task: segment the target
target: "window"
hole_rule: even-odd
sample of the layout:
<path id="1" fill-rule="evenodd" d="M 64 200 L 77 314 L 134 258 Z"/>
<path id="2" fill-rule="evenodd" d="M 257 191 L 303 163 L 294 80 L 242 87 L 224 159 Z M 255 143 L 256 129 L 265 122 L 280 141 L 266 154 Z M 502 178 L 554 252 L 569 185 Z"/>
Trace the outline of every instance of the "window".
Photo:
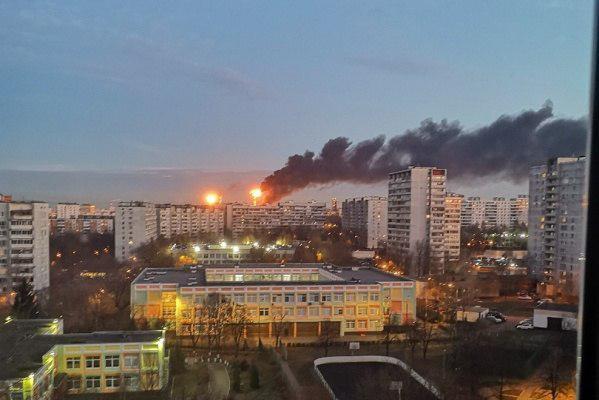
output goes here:
<path id="1" fill-rule="evenodd" d="M 357 325 L 358 325 L 359 330 L 360 329 L 366 329 L 367 325 L 367 321 L 365 320 L 359 320 Z"/>
<path id="2" fill-rule="evenodd" d="M 300 293 L 299 295 L 298 293 L 297 300 L 298 302 L 303 303 L 307 302 L 307 294 L 303 293 L 304 294 Z"/>
<path id="3" fill-rule="evenodd" d="M 297 310 L 297 316 L 301 316 L 302 317 L 306 315 L 306 308 L 304 307 L 298 307 Z"/>
<path id="4" fill-rule="evenodd" d="M 355 327 L 355 320 L 346 320 L 346 328 L 349 329 L 354 329 Z"/>
<path id="5" fill-rule="evenodd" d="M 330 302 L 332 297 L 331 294 L 329 294 L 323 293 L 321 297 L 321 301 L 324 302 Z"/>
<path id="6" fill-rule="evenodd" d="M 329 307 L 323 307 L 322 310 L 322 315 L 325 316 L 330 316 L 331 314 L 331 308 Z"/>
<path id="7" fill-rule="evenodd" d="M 333 301 L 336 302 L 343 302 L 344 297 L 343 293 L 342 293 L 337 292 L 333 294 Z"/>
<path id="8" fill-rule="evenodd" d="M 248 295 L 247 293 L 247 302 L 250 303 L 256 303 L 258 298 L 257 294 L 253 293 L 249 293 Z"/>
<path id="9" fill-rule="evenodd" d="M 259 295 L 260 303 L 269 303 L 270 301 L 270 294 L 266 293 L 262 293 Z"/>
<path id="10" fill-rule="evenodd" d="M 139 366 L 139 355 L 135 354 L 128 354 L 124 355 L 124 367 L 127 368 L 138 368 Z"/>
<path id="11" fill-rule="evenodd" d="M 294 311 L 293 307 L 286 307 L 284 313 L 286 313 L 284 314 L 288 316 L 292 316 L 294 315 Z"/>
<path id="12" fill-rule="evenodd" d="M 379 301 L 379 293 L 371 293 L 370 296 L 370 300 L 373 301 Z"/>
<path id="13" fill-rule="evenodd" d="M 105 368 L 118 368 L 120 365 L 120 356 L 118 355 L 106 355 L 105 358 Z"/>
<path id="14" fill-rule="evenodd" d="M 335 315 L 343 315 L 343 308 L 341 307 L 335 307 L 334 312 Z"/>
<path id="15" fill-rule="evenodd" d="M 81 389 L 81 377 L 79 376 L 69 376 L 67 380 L 67 389 L 76 391 Z"/>
<path id="16" fill-rule="evenodd" d="M 287 303 L 293 303 L 295 300 L 295 295 L 293 294 L 285 294 L 284 297 L 284 302 Z"/>
<path id="17" fill-rule="evenodd" d="M 355 294 L 353 293 L 347 293 L 346 296 L 346 301 L 349 302 L 354 302 L 355 300 Z"/>
<path id="18" fill-rule="evenodd" d="M 137 389 L 139 385 L 139 376 L 135 374 L 125 374 L 123 379 L 124 385 L 126 388 L 133 389 Z"/>
<path id="19" fill-rule="evenodd" d="M 309 296 L 309 302 L 310 302 L 314 303 L 319 301 L 320 296 L 319 293 L 311 293 L 307 296 Z"/>
<path id="20" fill-rule="evenodd" d="M 80 357 L 67 357 L 66 360 L 66 368 L 69 369 L 77 369 L 81 367 L 81 361 Z"/>
<path id="21" fill-rule="evenodd" d="M 367 307 L 358 307 L 357 312 L 358 315 L 367 315 Z"/>
<path id="22" fill-rule="evenodd" d="M 85 359 L 85 367 L 88 368 L 100 368 L 100 356 L 87 356 Z"/>
<path id="23" fill-rule="evenodd" d="M 239 304 L 243 304 L 245 301 L 245 294 L 241 293 L 242 294 L 235 294 L 233 295 L 233 299 L 234 303 Z"/>
<path id="24" fill-rule="evenodd" d="M 262 316 L 268 316 L 269 314 L 269 308 L 265 307 L 261 307 L 260 309 L 259 307 L 259 315 Z"/>
<path id="25" fill-rule="evenodd" d="M 100 376 L 87 376 L 85 379 L 85 385 L 87 390 L 94 389 L 99 389 L 100 387 Z"/>
<path id="26" fill-rule="evenodd" d="M 364 293 L 366 292 L 362 293 L 358 293 L 358 301 L 363 302 L 367 302 L 368 300 L 368 293 Z"/>
<path id="27" fill-rule="evenodd" d="M 275 303 L 281 303 L 282 301 L 282 295 L 280 294 L 273 294 L 272 297 L 272 302 Z"/>
<path id="28" fill-rule="evenodd" d="M 379 309 L 377 308 L 370 308 L 370 315 L 379 315 Z"/>
<path id="29" fill-rule="evenodd" d="M 105 384 L 107 388 L 118 388 L 120 385 L 120 376 L 116 375 L 110 375 L 105 377 Z"/>
<path id="30" fill-rule="evenodd" d="M 319 308 L 317 307 L 310 307 L 309 310 L 309 315 L 312 316 L 318 316 L 319 314 Z"/>

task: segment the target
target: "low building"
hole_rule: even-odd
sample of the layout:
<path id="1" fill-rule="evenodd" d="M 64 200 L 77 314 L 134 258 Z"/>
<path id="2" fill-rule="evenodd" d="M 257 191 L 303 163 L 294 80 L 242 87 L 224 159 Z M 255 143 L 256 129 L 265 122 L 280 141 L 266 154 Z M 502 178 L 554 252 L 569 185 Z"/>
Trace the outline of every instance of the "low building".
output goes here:
<path id="1" fill-rule="evenodd" d="M 351 332 L 359 333 L 380 332 L 385 324 L 404 324 L 414 321 L 416 309 L 414 280 L 389 274 L 374 268 L 362 267 L 341 268 L 323 264 L 253 264 L 186 267 L 181 269 L 147 268 L 131 284 L 131 315 L 133 319 L 164 320 L 170 330 L 176 331 L 178 335 L 192 335 L 199 324 L 195 317 L 209 296 L 216 296 L 219 301 L 230 302 L 235 306 L 243 306 L 247 311 L 252 322 L 247 328 L 246 335 L 259 335 L 272 336 L 274 323 L 283 323 L 283 336 L 319 336 L 324 322 L 339 335 Z"/>
<path id="2" fill-rule="evenodd" d="M 484 307 L 476 306 L 470 307 L 463 307 L 462 309 L 458 309 L 456 315 L 456 321 L 472 322 L 476 322 L 483 319 L 488 315 L 489 309 Z"/>
<path id="3" fill-rule="evenodd" d="M 86 393 L 114 393 L 126 391 L 153 391 L 162 389 L 168 383 L 168 356 L 164 344 L 164 331 L 99 332 L 89 333 L 62 334 L 62 319 L 13 320 L 9 318 L 0 328 L 0 353 L 2 357 L 0 372 L 0 398 L 31 400 L 41 400 L 57 398 L 63 398 L 65 394 Z"/>
<path id="4" fill-rule="evenodd" d="M 223 242 L 219 244 L 200 244 L 194 245 L 194 253 L 198 263 L 203 265 L 226 264 L 234 264 L 246 261 L 251 260 L 253 255 L 252 251 L 258 251 L 259 247 L 257 246 L 245 244 L 229 244 Z M 295 252 L 295 247 L 291 246 L 274 245 L 264 246 L 264 252 L 270 255 L 276 260 L 285 261 L 291 260 Z"/>
<path id="5" fill-rule="evenodd" d="M 544 303 L 534 309 L 533 316 L 533 324 L 535 328 L 542 328 L 554 330 L 577 330 L 577 306 L 568 304 L 560 304 Z"/>

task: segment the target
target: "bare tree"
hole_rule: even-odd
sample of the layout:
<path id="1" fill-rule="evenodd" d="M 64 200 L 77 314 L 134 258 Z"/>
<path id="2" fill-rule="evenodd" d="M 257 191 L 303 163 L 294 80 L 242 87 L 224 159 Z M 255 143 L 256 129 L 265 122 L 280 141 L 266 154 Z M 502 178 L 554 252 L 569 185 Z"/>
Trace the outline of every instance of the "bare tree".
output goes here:
<path id="1" fill-rule="evenodd" d="M 332 345 L 333 339 L 336 335 L 335 324 L 330 321 L 321 321 L 321 330 L 318 342 L 321 346 L 323 348 L 325 357 L 328 356 L 328 351 L 330 346 Z"/>
<path id="2" fill-rule="evenodd" d="M 543 382 L 543 388 L 552 400 L 556 400 L 560 394 L 566 394 L 569 383 L 562 364 L 563 350 L 558 347 L 554 347 L 552 353 L 551 353 L 544 369 Z"/>
<path id="3" fill-rule="evenodd" d="M 237 357 L 240 349 L 241 341 L 243 339 L 248 323 L 250 323 L 250 316 L 245 306 L 241 305 L 235 305 L 232 314 L 230 324 L 231 335 L 235 345 L 235 357 Z"/>
<path id="4" fill-rule="evenodd" d="M 275 338 L 275 347 L 279 347 L 281 344 L 281 338 L 284 329 L 286 325 L 285 320 L 287 313 L 281 309 L 274 312 L 272 316 L 273 322 L 272 320 L 273 331 Z"/>

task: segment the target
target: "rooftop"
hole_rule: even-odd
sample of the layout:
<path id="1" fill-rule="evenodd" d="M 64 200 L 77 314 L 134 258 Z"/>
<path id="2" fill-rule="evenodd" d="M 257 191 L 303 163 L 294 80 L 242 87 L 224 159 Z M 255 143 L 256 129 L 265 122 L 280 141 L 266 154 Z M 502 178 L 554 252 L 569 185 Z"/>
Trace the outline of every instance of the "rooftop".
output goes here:
<path id="1" fill-rule="evenodd" d="M 42 364 L 42 356 L 58 344 L 89 344 L 112 343 L 129 343 L 152 342 L 162 338 L 162 331 L 113 331 L 86 333 L 61 334 L 62 325 L 60 320 L 44 319 L 37 320 L 8 320 L 0 326 L 0 371 L 0 381 L 9 379 L 22 378 L 38 370 Z"/>
<path id="2" fill-rule="evenodd" d="M 551 303 L 546 302 L 536 307 L 536 309 L 554 311 L 559 311 L 577 313 L 578 309 L 578 305 Z"/>
<path id="3" fill-rule="evenodd" d="M 397 276 L 372 267 L 357 266 L 353 267 L 338 267 L 333 265 L 318 263 L 288 263 L 284 264 L 272 263 L 252 263 L 242 264 L 236 265 L 221 265 L 195 266 L 180 268 L 146 268 L 134 279 L 133 284 L 175 284 L 183 286 L 203 286 L 216 285 L 220 286 L 227 285 L 231 286 L 250 285 L 299 285 L 330 284 L 351 283 L 372 284 L 381 282 L 398 281 L 411 282 L 412 280 L 401 276 Z M 283 273 L 293 273 L 303 269 L 317 269 L 319 276 L 319 280 L 299 281 L 210 281 L 206 281 L 206 270 L 223 269 L 233 269 L 243 273 L 245 269 L 262 269 L 276 269 Z"/>

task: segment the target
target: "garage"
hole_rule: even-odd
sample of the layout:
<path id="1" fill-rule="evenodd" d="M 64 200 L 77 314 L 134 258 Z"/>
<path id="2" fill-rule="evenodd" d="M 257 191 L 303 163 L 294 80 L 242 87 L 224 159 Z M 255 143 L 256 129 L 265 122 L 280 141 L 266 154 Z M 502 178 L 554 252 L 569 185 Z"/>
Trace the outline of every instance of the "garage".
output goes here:
<path id="1" fill-rule="evenodd" d="M 533 320 L 533 324 L 535 328 L 540 328 L 544 329 L 561 331 L 562 330 L 576 330 L 577 324 L 577 306 L 569 304 L 556 304 L 544 303 L 534 309 Z"/>

